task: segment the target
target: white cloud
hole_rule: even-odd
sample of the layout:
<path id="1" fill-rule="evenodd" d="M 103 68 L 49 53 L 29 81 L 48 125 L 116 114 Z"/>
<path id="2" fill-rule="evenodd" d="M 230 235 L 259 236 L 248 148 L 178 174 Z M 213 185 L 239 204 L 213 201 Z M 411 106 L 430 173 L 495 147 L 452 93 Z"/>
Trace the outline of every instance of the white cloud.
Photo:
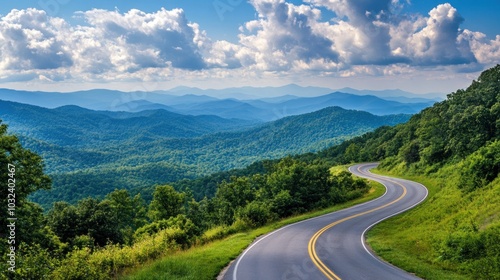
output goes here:
<path id="1" fill-rule="evenodd" d="M 338 58 L 338 53 L 332 48 L 333 42 L 321 34 L 316 33 L 315 27 L 318 23 L 320 15 L 320 11 L 305 5 L 296 6 L 281 0 L 251 0 L 250 2 L 255 8 L 258 13 L 259 20 L 249 21 L 245 26 L 247 32 L 240 34 L 239 41 L 243 48 L 239 56 L 243 58 L 247 64 L 250 61 L 254 62 L 257 69 L 275 71 L 286 71 L 292 69 L 295 65 L 313 62 L 325 61 L 324 67 L 328 68 L 331 64 L 336 65 Z"/>
<path id="2" fill-rule="evenodd" d="M 189 24 L 182 10 L 176 9 L 170 11 L 163 9 L 149 14 L 138 10 L 131 10 L 123 15 L 116 11 L 94 10 L 82 13 L 92 28 L 86 29 L 104 46 L 104 53 L 108 52 L 111 64 L 118 67 L 120 71 L 134 72 L 143 68 L 162 68 L 170 65 L 175 68 L 198 70 L 206 67 L 200 52 L 200 48 L 203 44 L 204 36 L 200 32 L 197 25 Z"/>
<path id="3" fill-rule="evenodd" d="M 0 70 L 19 70 L 42 69 L 53 69 L 61 67 L 69 67 L 73 63 L 71 55 L 59 31 L 67 28 L 63 20 L 46 17 L 45 12 L 33 9 L 25 10 L 13 10 L 7 15 L 0 20 L 0 53 L 1 59 L 0 66 Z"/>
<path id="4" fill-rule="evenodd" d="M 90 82 L 133 81 L 163 81 L 192 78 L 201 80 L 231 78 L 251 79 L 262 77 L 336 77 L 412 75 L 420 69 L 463 72 L 475 71 L 500 61 L 500 35 L 489 41 L 483 33 L 459 29 L 463 19 L 450 4 L 439 5 L 430 11 L 428 15 L 411 15 L 399 13 L 407 1 L 395 0 L 356 1 L 352 0 L 304 0 L 304 5 L 295 5 L 284 0 L 250 0 L 258 16 L 241 27 L 237 43 L 211 39 L 198 24 L 187 19 L 182 9 L 159 10 L 150 14 L 134 9 L 124 13 L 97 9 L 78 13 L 85 21 L 86 25 L 73 25 L 60 18 L 50 17 L 43 11 L 34 9 L 13 10 L 0 20 L 0 82 L 35 80 L 47 82 L 66 80 Z M 336 15 L 333 19 L 324 18 L 321 9 L 328 9 Z"/>
<path id="5" fill-rule="evenodd" d="M 494 40 L 487 40 L 486 35 L 480 32 L 475 32 L 468 30 L 464 30 L 459 39 L 470 43 L 470 47 L 476 58 L 479 63 L 483 64 L 488 66 L 500 63 L 500 35 L 497 35 Z"/>
<path id="6" fill-rule="evenodd" d="M 430 11 L 426 24 L 421 30 L 411 35 L 407 40 L 409 55 L 410 55 L 414 65 L 446 65 L 476 63 L 476 60 L 471 50 L 467 40 L 461 40 L 460 36 L 462 32 L 459 28 L 464 19 L 458 14 L 457 10 L 448 3 L 438 6 Z"/>

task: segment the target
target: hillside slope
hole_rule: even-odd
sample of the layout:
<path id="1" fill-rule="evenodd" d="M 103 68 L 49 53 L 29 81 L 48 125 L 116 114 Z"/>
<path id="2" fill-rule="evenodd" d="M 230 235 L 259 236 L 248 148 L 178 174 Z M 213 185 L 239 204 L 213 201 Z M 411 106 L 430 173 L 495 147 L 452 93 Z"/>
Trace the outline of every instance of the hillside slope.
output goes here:
<path id="1" fill-rule="evenodd" d="M 500 64 L 484 72 L 466 90 L 459 90 L 449 95 L 447 99 L 413 116 L 410 121 L 392 128 L 382 128 L 319 153 L 318 157 L 327 159 L 332 162 L 367 161 L 382 161 L 380 168 L 394 175 L 409 176 L 416 180 L 422 180 L 431 190 L 428 201 L 411 212 L 392 219 L 375 228 L 369 240 L 378 253 L 392 262 L 426 279 L 500 279 L 500 180 L 499 176 L 500 168 Z"/>
<path id="2" fill-rule="evenodd" d="M 9 125 L 11 130 L 17 134 L 45 141 L 49 143 L 64 146 L 93 147 L 103 142 L 115 142 L 126 141 L 132 138 L 139 137 L 146 139 L 183 138 L 199 137 L 205 134 L 228 130 L 240 129 L 247 126 L 255 124 L 254 122 L 232 119 L 225 119 L 214 116 L 188 116 L 174 113 L 163 110 L 154 110 L 135 113 L 100 111 L 95 111 L 71 105 L 50 109 L 19 103 L 0 100 L 0 119 Z"/>

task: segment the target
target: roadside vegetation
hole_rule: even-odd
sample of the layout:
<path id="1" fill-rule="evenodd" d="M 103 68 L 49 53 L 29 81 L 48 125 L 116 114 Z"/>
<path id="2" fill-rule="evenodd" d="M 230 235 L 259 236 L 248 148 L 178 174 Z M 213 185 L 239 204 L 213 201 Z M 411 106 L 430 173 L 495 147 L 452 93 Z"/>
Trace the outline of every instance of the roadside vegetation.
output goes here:
<path id="1" fill-rule="evenodd" d="M 424 175 L 413 172 L 408 172 L 405 167 L 397 167 L 390 171 L 385 170 L 381 171 L 385 174 L 401 177 L 420 182 L 429 188 L 430 194 L 426 202 L 411 211 L 385 221 L 368 232 L 367 241 L 377 254 L 386 260 L 408 271 L 416 272 L 418 276 L 427 279 L 500 279 L 500 177 L 478 189 L 465 192 L 458 187 L 463 179 L 460 175 L 463 170 L 463 163 L 446 165 L 433 175 Z"/>
<path id="2" fill-rule="evenodd" d="M 348 141 L 319 153 L 321 158 L 327 158 L 332 162 L 348 162 L 381 161 L 379 168 L 381 172 L 418 181 L 430 188 L 429 198 L 423 204 L 408 212 L 384 222 L 370 231 L 368 241 L 383 258 L 426 279 L 500 279 L 500 166 L 500 65 L 483 72 L 468 88 L 448 95 L 448 99 L 413 116 L 407 123 L 392 127 L 385 127 Z"/>
<path id="3" fill-rule="evenodd" d="M 166 256 L 159 261 L 151 263 L 134 270 L 128 271 L 122 279 L 131 280 L 177 279 L 182 280 L 192 279 L 195 280 L 214 279 L 230 261 L 235 259 L 247 247 L 258 237 L 290 224 L 336 211 L 361 203 L 374 199 L 380 196 L 385 192 L 385 188 L 380 184 L 373 182 L 369 182 L 370 190 L 361 197 L 357 199 L 320 210 L 309 212 L 274 222 L 271 222 L 264 226 L 256 228 L 247 228 L 223 238 L 183 251 L 178 251 L 170 255 Z M 205 233 L 204 237 L 210 239 L 210 236 L 217 235 L 220 228 L 216 228 Z M 336 167 L 335 170 L 345 169 L 345 167 Z"/>

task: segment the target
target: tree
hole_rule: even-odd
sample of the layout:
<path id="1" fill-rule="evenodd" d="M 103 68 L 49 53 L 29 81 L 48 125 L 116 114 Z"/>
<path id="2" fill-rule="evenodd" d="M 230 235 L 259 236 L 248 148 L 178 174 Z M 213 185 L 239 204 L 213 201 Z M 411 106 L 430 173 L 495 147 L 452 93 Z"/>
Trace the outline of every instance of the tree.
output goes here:
<path id="1" fill-rule="evenodd" d="M 157 221 L 165 219 L 165 220 L 178 215 L 181 214 L 184 201 L 185 195 L 176 191 L 173 187 L 168 185 L 162 186 L 157 186 L 153 194 L 153 199 L 151 203 L 150 203 L 148 215 L 152 220 Z"/>
<path id="2" fill-rule="evenodd" d="M 120 190 L 116 190 L 108 194 L 105 201 L 109 201 L 113 214 L 117 219 L 117 223 L 124 242 L 130 244 L 132 241 L 134 232 L 139 228 L 143 226 L 147 223 L 146 210 L 144 201 L 139 194 L 132 198 L 127 190 L 124 189 Z"/>
<path id="3" fill-rule="evenodd" d="M 228 225 L 234 223 L 234 216 L 237 209 L 246 206 L 247 204 L 255 199 L 255 189 L 249 177 L 232 177 L 230 182 L 222 182 L 219 186 L 215 198 L 215 202 L 217 210 L 217 215 L 220 223 Z"/>
<path id="4" fill-rule="evenodd" d="M 18 247 L 21 243 L 34 244 L 41 242 L 40 238 L 43 238 L 44 226 L 44 222 L 42 209 L 37 205 L 29 201 L 27 197 L 34 192 L 40 190 L 49 189 L 51 184 L 50 178 L 43 171 L 44 166 L 41 158 L 34 153 L 22 147 L 17 137 L 7 133 L 7 125 L 3 124 L 0 119 L 0 183 L 3 187 L 0 190 L 0 204 L 3 208 L 3 213 L 0 217 L 0 222 L 2 225 L 0 228 L 0 253 L 5 256 L 5 250 L 12 245 Z M 6 240 L 10 232 L 7 226 L 10 222 L 15 222 L 15 244 L 8 244 Z M 8 218 L 17 218 L 9 222 Z M 8 205 L 11 210 L 7 211 Z"/>
<path id="5" fill-rule="evenodd" d="M 113 208 L 112 203 L 108 200 L 100 201 L 94 198 L 86 198 L 78 202 L 77 207 L 64 202 L 59 202 L 55 203 L 53 208 L 48 215 L 48 223 L 52 230 L 60 237 L 63 242 L 74 245 L 76 240 L 81 239 L 81 236 L 87 236 L 94 240 L 95 245 L 102 246 L 106 245 L 108 242 L 121 243 L 125 240 L 121 229 L 121 224 L 118 220 L 117 213 Z"/>
<path id="6" fill-rule="evenodd" d="M 116 214 L 113 210 L 109 200 L 100 201 L 94 198 L 87 198 L 78 202 L 77 207 L 77 211 L 82 229 L 82 235 L 88 235 L 94 239 L 96 245 L 103 246 L 110 242 L 115 243 L 122 243 L 123 239 Z"/>
<path id="7" fill-rule="evenodd" d="M 269 205 L 264 202 L 257 201 L 253 201 L 242 208 L 238 209 L 236 216 L 240 219 L 246 224 L 251 227 L 256 227 L 261 226 L 265 224 L 273 218 L 270 210 Z"/>
<path id="8" fill-rule="evenodd" d="M 359 161 L 361 151 L 361 147 L 355 143 L 351 143 L 347 148 L 344 154 L 345 161 L 351 163 Z"/>
<path id="9" fill-rule="evenodd" d="M 309 164 L 288 158 L 286 158 L 277 165 L 276 171 L 271 174 L 267 177 L 267 183 L 272 192 L 274 197 L 279 195 L 286 199 L 286 203 L 290 203 L 290 211 L 295 212 L 301 212 L 312 209 L 317 207 L 324 206 L 329 188 L 329 180 L 330 174 L 328 168 L 321 164 Z M 285 193 L 281 192 L 285 190 L 291 195 L 291 200 L 287 198 Z"/>
<path id="10" fill-rule="evenodd" d="M 50 227 L 63 242 L 69 243 L 74 237 L 78 236 L 81 232 L 79 217 L 75 206 L 73 206 L 66 202 L 55 202 L 53 208 L 49 212 L 47 217 L 48 223 Z"/>

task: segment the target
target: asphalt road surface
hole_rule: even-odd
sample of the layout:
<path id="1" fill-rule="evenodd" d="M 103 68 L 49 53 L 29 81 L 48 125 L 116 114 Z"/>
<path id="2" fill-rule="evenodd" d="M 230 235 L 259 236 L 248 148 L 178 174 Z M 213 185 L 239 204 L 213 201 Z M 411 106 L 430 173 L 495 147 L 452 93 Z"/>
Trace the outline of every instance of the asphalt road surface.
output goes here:
<path id="1" fill-rule="evenodd" d="M 357 280 L 370 279 L 385 280 L 420 279 L 415 276 L 396 267 L 382 261 L 372 254 L 364 242 L 364 233 L 376 223 L 405 211 L 417 205 L 427 197 L 427 189 L 421 184 L 411 181 L 370 174 L 369 169 L 376 167 L 378 163 L 368 163 L 352 166 L 349 170 L 356 175 L 378 181 L 384 184 L 387 190 L 383 196 L 363 204 L 308 220 L 286 226 L 259 238 L 251 245 L 233 262 L 224 275 L 223 279 L 244 280 L 263 280 L 270 279 L 274 280 L 287 279 L 291 280 L 316 279 L 348 279 Z"/>

